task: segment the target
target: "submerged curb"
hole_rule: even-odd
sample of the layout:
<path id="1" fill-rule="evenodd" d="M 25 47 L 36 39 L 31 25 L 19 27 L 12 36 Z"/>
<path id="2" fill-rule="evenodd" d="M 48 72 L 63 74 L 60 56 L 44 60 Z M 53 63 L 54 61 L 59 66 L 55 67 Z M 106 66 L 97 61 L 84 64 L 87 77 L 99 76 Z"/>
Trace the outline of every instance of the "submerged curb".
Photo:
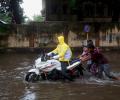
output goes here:
<path id="1" fill-rule="evenodd" d="M 15 48 L 17 47 L 6 48 L 0 47 L 0 53 L 39 53 L 44 52 L 42 51 L 48 52 L 56 48 L 54 47 L 44 47 L 46 48 L 42 47 L 38 47 L 40 48 L 36 47 L 38 48 L 32 47 L 19 47 Z M 120 47 L 101 47 L 104 52 L 110 52 L 111 51 L 120 52 Z M 82 47 L 73 47 L 71 48 L 73 52 L 82 52 Z"/>

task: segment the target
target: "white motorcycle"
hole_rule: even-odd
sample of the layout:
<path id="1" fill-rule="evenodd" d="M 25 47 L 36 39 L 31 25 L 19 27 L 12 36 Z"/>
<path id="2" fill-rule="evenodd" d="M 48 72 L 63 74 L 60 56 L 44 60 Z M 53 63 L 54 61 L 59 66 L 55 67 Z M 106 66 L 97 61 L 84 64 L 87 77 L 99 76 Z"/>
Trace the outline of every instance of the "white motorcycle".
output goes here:
<path id="1" fill-rule="evenodd" d="M 35 62 L 32 69 L 30 69 L 27 73 L 25 77 L 25 80 L 29 82 L 34 82 L 40 80 L 57 80 L 62 78 L 61 69 L 61 64 L 58 60 L 52 59 L 46 59 L 49 58 L 45 55 L 42 56 L 35 60 Z M 81 61 L 79 60 L 75 60 L 71 61 L 69 66 L 67 66 L 67 71 L 69 74 L 69 75 L 73 77 L 73 78 L 78 77 L 81 75 L 83 75 L 83 68 L 81 66 Z"/>

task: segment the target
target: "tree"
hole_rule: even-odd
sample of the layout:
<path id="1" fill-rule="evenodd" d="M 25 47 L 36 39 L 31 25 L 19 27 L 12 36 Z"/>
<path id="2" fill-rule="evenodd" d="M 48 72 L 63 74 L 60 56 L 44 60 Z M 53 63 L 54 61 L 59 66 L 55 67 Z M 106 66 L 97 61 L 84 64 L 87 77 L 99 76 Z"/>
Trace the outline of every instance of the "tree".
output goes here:
<path id="1" fill-rule="evenodd" d="M 13 24 L 14 23 L 21 24 L 23 21 L 23 10 L 20 6 L 20 5 L 22 2 L 22 0 L 10 0 L 10 10 Z"/>
<path id="2" fill-rule="evenodd" d="M 11 21 L 11 17 L 8 15 L 10 14 L 9 11 L 9 0 L 1 0 L 0 3 L 0 19 L 6 22 L 10 23 Z"/>
<path id="3" fill-rule="evenodd" d="M 34 15 L 33 17 L 33 21 L 39 22 L 43 22 L 44 20 L 44 18 L 40 15 Z"/>
<path id="4" fill-rule="evenodd" d="M 22 2 L 22 0 L 0 0 L 0 19 L 1 19 L 10 23 L 11 22 L 12 23 L 21 24 L 24 20 L 23 14 L 23 10 L 20 6 L 20 5 Z"/>

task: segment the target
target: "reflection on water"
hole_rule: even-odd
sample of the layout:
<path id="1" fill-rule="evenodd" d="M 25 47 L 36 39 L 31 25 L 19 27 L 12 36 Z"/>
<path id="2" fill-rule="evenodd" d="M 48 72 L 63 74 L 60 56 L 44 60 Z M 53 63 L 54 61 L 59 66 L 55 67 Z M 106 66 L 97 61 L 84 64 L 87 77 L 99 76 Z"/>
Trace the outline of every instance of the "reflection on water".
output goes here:
<path id="1" fill-rule="evenodd" d="M 36 94 L 33 92 L 29 90 L 26 90 L 24 95 L 23 95 L 22 99 L 19 100 L 36 100 Z"/>
<path id="2" fill-rule="evenodd" d="M 34 83 L 28 83 L 24 81 L 24 77 L 26 72 L 27 71 L 31 68 L 32 64 L 34 61 L 37 55 L 38 54 L 0 54 L 0 100 L 89 100 L 87 99 L 92 100 L 119 100 L 120 88 L 120 81 L 107 80 L 103 80 L 97 79 L 93 77 L 85 79 L 78 79 L 74 82 L 67 83 L 57 82 L 53 82 L 45 81 Z M 120 76 L 120 65 L 119 60 L 120 58 L 120 54 L 119 54 L 115 52 L 111 53 L 106 53 L 106 54 L 109 59 L 113 72 L 114 75 L 119 76 Z"/>

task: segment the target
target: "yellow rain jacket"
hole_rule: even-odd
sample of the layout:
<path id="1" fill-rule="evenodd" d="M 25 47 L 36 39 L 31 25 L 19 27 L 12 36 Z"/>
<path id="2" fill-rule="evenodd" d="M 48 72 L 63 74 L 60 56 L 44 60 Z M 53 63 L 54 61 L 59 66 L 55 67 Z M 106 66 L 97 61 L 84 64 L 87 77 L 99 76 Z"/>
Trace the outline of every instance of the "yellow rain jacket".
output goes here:
<path id="1" fill-rule="evenodd" d="M 59 55 L 60 57 L 59 56 L 59 61 L 69 61 L 71 59 L 72 55 L 72 53 L 70 48 L 64 41 L 64 37 L 63 36 L 59 36 L 58 39 L 59 44 L 58 44 L 56 49 L 52 51 L 54 53 Z"/>

